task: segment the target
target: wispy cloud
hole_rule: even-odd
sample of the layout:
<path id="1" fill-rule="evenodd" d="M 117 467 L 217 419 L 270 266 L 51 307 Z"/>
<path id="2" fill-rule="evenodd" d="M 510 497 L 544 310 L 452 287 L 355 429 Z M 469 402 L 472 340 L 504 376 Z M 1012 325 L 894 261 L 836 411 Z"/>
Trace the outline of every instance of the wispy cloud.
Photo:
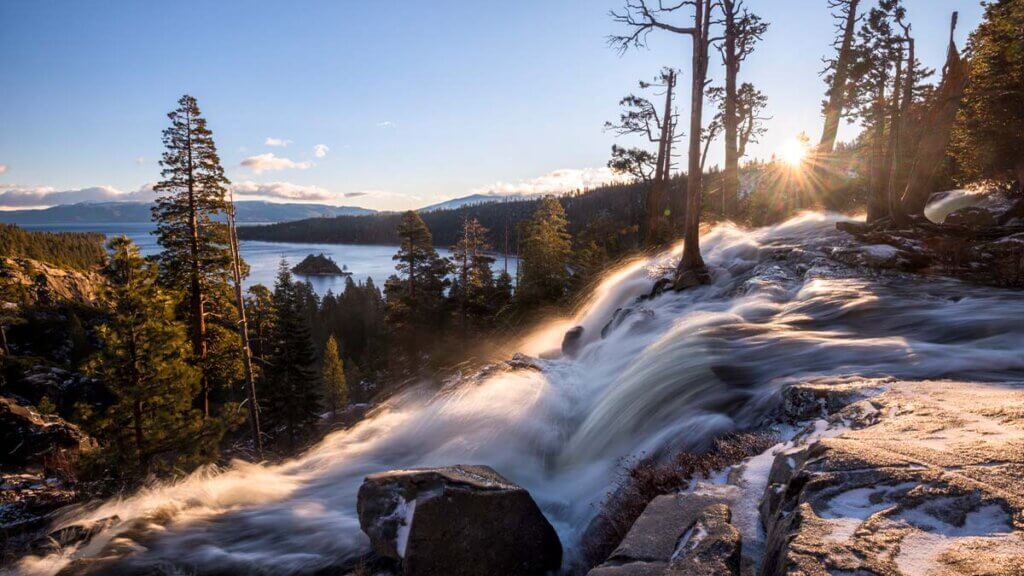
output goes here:
<path id="1" fill-rule="evenodd" d="M 267 137 L 264 143 L 266 146 L 279 147 L 286 147 L 291 144 L 292 144 L 292 140 L 275 138 L 273 137 Z"/>
<path id="2" fill-rule="evenodd" d="M 276 156 L 272 153 L 267 153 L 246 158 L 241 163 L 242 166 L 247 168 L 257 174 L 268 171 L 275 171 L 288 169 L 306 170 L 314 165 L 307 161 L 297 162 L 290 159 Z"/>
<path id="3" fill-rule="evenodd" d="M 327 145 L 323 144 L 318 144 L 313 147 L 313 153 L 316 158 L 324 158 L 329 153 L 330 149 Z"/>
<path id="4" fill-rule="evenodd" d="M 141 165 L 145 163 L 146 161 L 145 157 L 141 156 L 139 156 L 135 158 L 135 162 L 137 165 Z"/>
<path id="5" fill-rule="evenodd" d="M 337 200 L 340 195 L 318 186 L 301 185 L 287 182 L 277 182 L 259 183 L 251 181 L 233 183 L 233 191 L 240 196 L 256 196 L 282 199 L 308 201 L 328 201 Z"/>
<path id="6" fill-rule="evenodd" d="M 385 120 L 387 121 L 382 121 L 377 123 L 377 127 L 382 128 L 391 128 L 395 126 L 393 122 L 391 121 Z"/>
<path id="7" fill-rule="evenodd" d="M 480 194 L 506 195 L 513 194 L 557 194 L 579 189 L 587 189 L 618 182 L 623 182 L 627 179 L 615 174 L 605 166 L 600 168 L 568 169 L 556 170 L 540 177 L 512 182 L 505 182 L 501 181 L 474 189 L 471 193 Z"/>
<path id="8" fill-rule="evenodd" d="M 99 186 L 67 190 L 58 190 L 52 187 L 38 186 L 10 185 L 0 184 L 0 208 L 24 208 L 88 202 L 133 201 L 143 201 L 155 199 L 155 195 L 152 190 L 152 185 L 148 184 L 133 192 L 124 192 L 111 186 Z"/>
<path id="9" fill-rule="evenodd" d="M 8 168 L 9 167 L 5 164 L 0 164 L 0 174 L 7 172 Z"/>

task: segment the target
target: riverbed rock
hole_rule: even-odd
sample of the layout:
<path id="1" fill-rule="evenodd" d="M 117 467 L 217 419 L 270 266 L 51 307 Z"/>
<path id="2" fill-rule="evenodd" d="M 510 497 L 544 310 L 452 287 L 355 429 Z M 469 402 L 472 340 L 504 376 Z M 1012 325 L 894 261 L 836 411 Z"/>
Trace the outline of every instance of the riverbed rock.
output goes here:
<path id="1" fill-rule="evenodd" d="M 575 326 L 565 333 L 561 346 L 561 350 L 564 355 L 571 357 L 575 356 L 579 351 L 581 347 L 584 330 L 584 326 Z"/>
<path id="2" fill-rule="evenodd" d="M 893 383 L 880 395 L 855 402 L 831 417 L 835 424 L 848 427 L 844 432 L 822 438 L 798 450 L 778 453 L 762 506 L 762 518 L 768 535 L 761 573 L 766 576 L 789 574 L 883 574 L 897 576 L 936 574 L 979 574 L 1009 576 L 1024 574 L 1024 485 L 1019 481 L 1024 468 L 1024 384 L 997 384 L 929 381 Z"/>
<path id="3" fill-rule="evenodd" d="M 526 490 L 506 479 L 489 467 L 461 465 L 452 467 L 388 471 L 367 477 L 359 491 L 357 506 L 361 529 L 369 536 L 374 552 L 400 562 L 403 575 L 540 575 L 557 570 L 561 564 L 562 550 L 557 534 Z"/>
<path id="4" fill-rule="evenodd" d="M 588 576 L 616 576 L 681 574 L 694 575 L 720 575 L 739 574 L 741 543 L 739 532 L 730 524 L 731 514 L 723 499 L 716 495 L 689 492 L 659 496 L 650 502 L 620 544 L 604 563 L 588 572 Z"/>
<path id="5" fill-rule="evenodd" d="M 29 407 L 20 405 L 9 397 L 0 397 L 0 446 L 4 446 L 0 453 L 0 465 L 22 466 L 27 465 L 37 465 L 50 466 L 73 461 L 80 453 L 92 450 L 96 447 L 95 441 L 76 426 L 54 415 L 42 415 Z"/>
<path id="6" fill-rule="evenodd" d="M 985 228 L 996 226 L 998 222 L 998 215 L 987 209 L 976 206 L 972 206 L 956 210 L 947 215 L 943 223 L 949 225 L 958 226 L 962 226 L 970 228 Z"/>

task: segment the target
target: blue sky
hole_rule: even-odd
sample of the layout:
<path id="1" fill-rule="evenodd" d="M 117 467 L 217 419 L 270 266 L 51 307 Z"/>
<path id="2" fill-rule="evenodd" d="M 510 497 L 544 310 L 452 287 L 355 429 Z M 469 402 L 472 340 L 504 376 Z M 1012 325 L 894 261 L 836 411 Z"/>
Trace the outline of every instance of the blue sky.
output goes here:
<path id="1" fill-rule="evenodd" d="M 145 186 L 159 179 L 160 136 L 168 113 L 183 92 L 196 96 L 213 130 L 226 170 L 242 197 L 315 201 L 389 209 L 411 208 L 475 192 L 543 191 L 601 181 L 614 136 L 602 130 L 604 121 L 616 118 L 619 99 L 665 64 L 685 68 L 689 61 L 689 40 L 669 34 L 651 34 L 651 48 L 620 55 L 606 46 L 606 37 L 618 29 L 608 15 L 622 0 L 412 1 L 215 1 L 195 2 L 1 0 L 0 9 L 0 191 L 0 209 L 107 198 L 146 198 Z M 821 59 L 830 48 L 833 31 L 825 0 L 747 0 L 747 6 L 771 22 L 771 28 L 740 74 L 768 94 L 769 134 L 750 153 L 765 158 L 802 130 L 814 137 L 820 132 Z M 905 0 L 922 60 L 933 68 L 942 64 L 950 11 L 960 10 L 959 45 L 980 20 L 982 8 L 973 0 Z M 719 76 L 721 65 L 713 53 L 712 76 Z M 722 157 L 716 145 L 709 161 Z"/>

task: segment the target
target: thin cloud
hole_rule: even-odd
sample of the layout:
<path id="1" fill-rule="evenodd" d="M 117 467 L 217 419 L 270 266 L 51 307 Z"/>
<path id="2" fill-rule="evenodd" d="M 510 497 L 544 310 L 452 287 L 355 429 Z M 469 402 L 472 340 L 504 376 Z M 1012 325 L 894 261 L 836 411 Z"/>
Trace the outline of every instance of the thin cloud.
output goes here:
<path id="1" fill-rule="evenodd" d="M 264 143 L 266 146 L 279 147 L 286 147 L 291 144 L 292 144 L 293 140 L 275 138 L 273 137 L 267 137 Z"/>
<path id="2" fill-rule="evenodd" d="M 291 200 L 314 201 L 328 201 L 337 200 L 339 195 L 319 186 L 308 186 L 285 182 L 277 182 L 259 183 L 251 181 L 246 181 L 233 184 L 233 189 L 236 195 L 243 196 L 256 196 Z"/>
<path id="3" fill-rule="evenodd" d="M 327 145 L 323 144 L 318 144 L 313 147 L 313 153 L 316 158 L 324 158 L 329 153 L 330 149 Z"/>
<path id="4" fill-rule="evenodd" d="M 155 199 L 155 195 L 152 190 L 152 185 L 148 184 L 133 192 L 124 192 L 111 186 L 99 186 L 67 190 L 60 190 L 50 187 L 41 186 L 7 185 L 0 184 L 0 208 L 23 208 L 49 206 L 64 204 L 124 201 L 143 201 Z"/>
<path id="5" fill-rule="evenodd" d="M 8 165 L 4 164 L 0 164 L 0 174 L 6 173 L 8 169 Z"/>
<path id="6" fill-rule="evenodd" d="M 390 121 L 382 121 L 377 123 L 377 127 L 382 128 L 390 128 L 394 127 L 394 123 Z"/>
<path id="7" fill-rule="evenodd" d="M 135 162 L 137 165 L 141 165 L 145 163 L 146 160 L 144 156 L 139 156 L 135 158 Z"/>
<path id="8" fill-rule="evenodd" d="M 614 173 L 606 167 L 599 168 L 569 169 L 558 169 L 540 177 L 514 182 L 505 182 L 501 181 L 471 190 L 475 194 L 504 195 L 558 194 L 580 189 L 589 189 L 599 187 L 604 185 L 623 182 L 628 179 Z"/>
<path id="9" fill-rule="evenodd" d="M 241 166 L 245 167 L 257 174 L 268 171 L 277 171 L 287 169 L 293 169 L 304 170 L 314 166 L 311 162 L 305 161 L 301 162 L 297 162 L 290 159 L 276 156 L 272 153 L 267 153 L 246 158 L 241 162 Z"/>

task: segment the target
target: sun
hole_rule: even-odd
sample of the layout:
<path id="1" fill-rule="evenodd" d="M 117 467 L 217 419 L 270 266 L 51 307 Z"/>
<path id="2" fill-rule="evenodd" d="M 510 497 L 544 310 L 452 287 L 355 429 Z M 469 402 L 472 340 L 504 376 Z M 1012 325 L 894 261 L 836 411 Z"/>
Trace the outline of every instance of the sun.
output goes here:
<path id="1" fill-rule="evenodd" d="M 802 165 L 808 154 L 809 149 L 806 143 L 797 138 L 793 138 L 783 143 L 778 154 L 781 159 L 787 164 L 792 167 L 798 167 Z"/>

